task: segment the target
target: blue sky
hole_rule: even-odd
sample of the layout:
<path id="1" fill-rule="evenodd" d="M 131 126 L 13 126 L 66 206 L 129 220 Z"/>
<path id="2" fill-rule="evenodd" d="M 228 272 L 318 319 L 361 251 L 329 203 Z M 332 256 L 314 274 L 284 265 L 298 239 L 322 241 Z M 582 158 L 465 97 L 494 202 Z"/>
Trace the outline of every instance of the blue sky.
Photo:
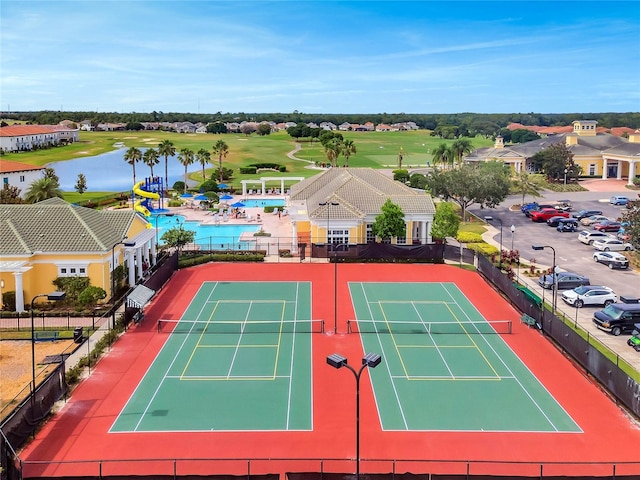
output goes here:
<path id="1" fill-rule="evenodd" d="M 2 0 L 0 11 L 0 109 L 15 111 L 51 109 L 129 112 L 219 112 L 388 113 L 530 112 L 555 113 L 640 111 L 640 10 L 638 1 L 516 1 L 502 2 L 458 1 L 259 1 L 64 1 Z"/>

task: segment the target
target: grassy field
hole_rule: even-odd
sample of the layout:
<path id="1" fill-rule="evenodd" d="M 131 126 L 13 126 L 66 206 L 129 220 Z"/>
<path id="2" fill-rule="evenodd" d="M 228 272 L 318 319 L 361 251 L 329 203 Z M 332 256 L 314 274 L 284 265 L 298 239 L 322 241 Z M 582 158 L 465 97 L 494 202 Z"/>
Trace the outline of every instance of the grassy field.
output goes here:
<path id="1" fill-rule="evenodd" d="M 229 146 L 229 153 L 224 163 L 225 167 L 234 169 L 234 178 L 228 184 L 239 188 L 240 180 L 283 175 L 276 172 L 263 172 L 253 175 L 239 174 L 240 167 L 263 162 L 276 163 L 287 166 L 287 176 L 308 177 L 318 174 L 317 170 L 306 168 L 310 163 L 289 158 L 286 154 L 296 149 L 296 141 L 285 132 L 279 132 L 266 136 L 234 134 L 217 135 L 209 134 L 183 134 L 156 131 L 124 132 L 80 132 L 80 141 L 67 146 L 32 152 L 6 154 L 3 159 L 41 166 L 49 163 L 97 155 L 114 150 L 115 143 L 123 143 L 126 148 L 133 147 L 143 148 L 156 147 L 164 140 L 172 140 L 178 152 L 183 148 L 189 148 L 195 152 L 202 148 L 211 152 L 213 145 L 222 138 Z M 353 140 L 358 152 L 349 159 L 349 167 L 396 168 L 399 150 L 403 149 L 403 168 L 425 167 L 432 159 L 431 152 L 442 142 L 449 144 L 454 141 L 429 136 L 429 130 L 406 132 L 341 132 L 346 139 Z M 301 141 L 301 151 L 296 153 L 296 157 L 313 162 L 327 162 L 321 143 Z M 202 181 L 201 165 L 196 163 L 189 167 L 190 178 L 196 181 Z M 491 145 L 491 140 L 477 137 L 472 140 L 474 148 Z M 210 176 L 214 169 L 213 165 L 207 164 L 206 175 Z M 338 164 L 344 165 L 344 157 L 339 157 Z M 159 167 L 163 168 L 164 161 L 162 157 Z"/>

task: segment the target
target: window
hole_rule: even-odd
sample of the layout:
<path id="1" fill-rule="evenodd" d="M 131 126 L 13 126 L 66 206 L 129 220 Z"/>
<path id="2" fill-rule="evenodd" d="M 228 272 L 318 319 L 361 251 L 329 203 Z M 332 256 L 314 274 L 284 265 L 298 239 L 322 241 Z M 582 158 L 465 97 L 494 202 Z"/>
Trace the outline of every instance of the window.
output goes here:
<path id="1" fill-rule="evenodd" d="M 25 181 L 25 177 L 24 175 L 20 175 L 19 180 L 22 183 L 26 182 Z"/>
<path id="2" fill-rule="evenodd" d="M 331 245 L 335 246 L 341 244 L 349 244 L 349 230 L 333 229 L 329 231 L 329 235 L 328 240 Z"/>
<path id="3" fill-rule="evenodd" d="M 590 164 L 589 167 L 589 175 L 592 176 L 596 175 L 596 165 L 594 164 Z"/>
<path id="4" fill-rule="evenodd" d="M 67 277 L 78 276 L 83 277 L 87 276 L 87 271 L 88 265 L 69 264 L 65 265 L 58 265 L 58 277 Z"/>
<path id="5" fill-rule="evenodd" d="M 370 243 L 375 242 L 375 236 L 373 233 L 372 228 L 372 224 L 367 224 L 366 227 L 366 243 Z"/>

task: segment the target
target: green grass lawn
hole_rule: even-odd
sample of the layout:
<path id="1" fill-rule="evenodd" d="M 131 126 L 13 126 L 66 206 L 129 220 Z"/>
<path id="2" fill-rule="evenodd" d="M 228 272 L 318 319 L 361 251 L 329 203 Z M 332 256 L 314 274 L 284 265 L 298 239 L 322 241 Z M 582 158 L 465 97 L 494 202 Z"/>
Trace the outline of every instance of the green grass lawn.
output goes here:
<path id="1" fill-rule="evenodd" d="M 114 132 L 80 132 L 80 141 L 67 146 L 31 152 L 4 154 L 3 159 L 41 166 L 49 163 L 97 155 L 114 150 L 114 143 L 123 143 L 126 148 L 133 147 L 143 148 L 156 147 L 164 140 L 172 140 L 178 152 L 183 148 L 189 148 L 195 152 L 202 148 L 211 152 L 214 144 L 222 138 L 229 146 L 229 153 L 222 166 L 234 169 L 234 178 L 227 183 L 239 189 L 241 180 L 272 176 L 282 177 L 282 172 L 263 172 L 253 175 L 240 174 L 239 168 L 256 163 L 276 163 L 287 167 L 286 176 L 309 177 L 317 174 L 318 170 L 306 168 L 309 163 L 289 158 L 287 154 L 295 149 L 296 141 L 284 131 L 265 136 L 236 134 L 215 135 L 211 134 L 185 134 L 157 131 L 118 131 Z M 431 152 L 441 143 L 451 144 L 454 140 L 444 140 L 431 136 L 428 130 L 402 132 L 341 132 L 345 139 L 353 140 L 358 152 L 349 159 L 349 167 L 396 168 L 401 147 L 403 151 L 403 168 L 416 168 L 425 165 L 432 160 Z M 300 141 L 302 149 L 295 155 L 299 158 L 316 162 L 327 162 L 320 142 Z M 202 181 L 202 168 L 196 163 L 189 167 L 189 177 L 196 181 Z M 491 145 L 491 140 L 478 137 L 472 140 L 473 148 Z M 217 160 L 212 154 L 212 164 L 208 164 L 205 173 L 208 178 L 214 171 Z M 344 165 L 345 158 L 341 156 L 338 160 L 339 165 Z M 164 157 L 158 166 L 163 169 Z"/>

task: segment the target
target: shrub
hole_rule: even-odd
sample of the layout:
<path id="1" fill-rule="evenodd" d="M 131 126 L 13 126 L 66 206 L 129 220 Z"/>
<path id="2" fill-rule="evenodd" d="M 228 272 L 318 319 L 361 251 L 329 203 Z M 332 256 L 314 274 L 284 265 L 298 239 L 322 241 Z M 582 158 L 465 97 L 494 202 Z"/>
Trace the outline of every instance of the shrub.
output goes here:
<path id="1" fill-rule="evenodd" d="M 456 238 L 460 243 L 479 243 L 483 242 L 482 236 L 480 234 L 472 232 L 459 232 Z"/>
<path id="2" fill-rule="evenodd" d="M 474 250 L 483 255 L 486 256 L 498 255 L 499 251 L 497 247 L 488 244 L 484 242 L 480 243 L 473 243 L 468 245 L 468 249 Z"/>

